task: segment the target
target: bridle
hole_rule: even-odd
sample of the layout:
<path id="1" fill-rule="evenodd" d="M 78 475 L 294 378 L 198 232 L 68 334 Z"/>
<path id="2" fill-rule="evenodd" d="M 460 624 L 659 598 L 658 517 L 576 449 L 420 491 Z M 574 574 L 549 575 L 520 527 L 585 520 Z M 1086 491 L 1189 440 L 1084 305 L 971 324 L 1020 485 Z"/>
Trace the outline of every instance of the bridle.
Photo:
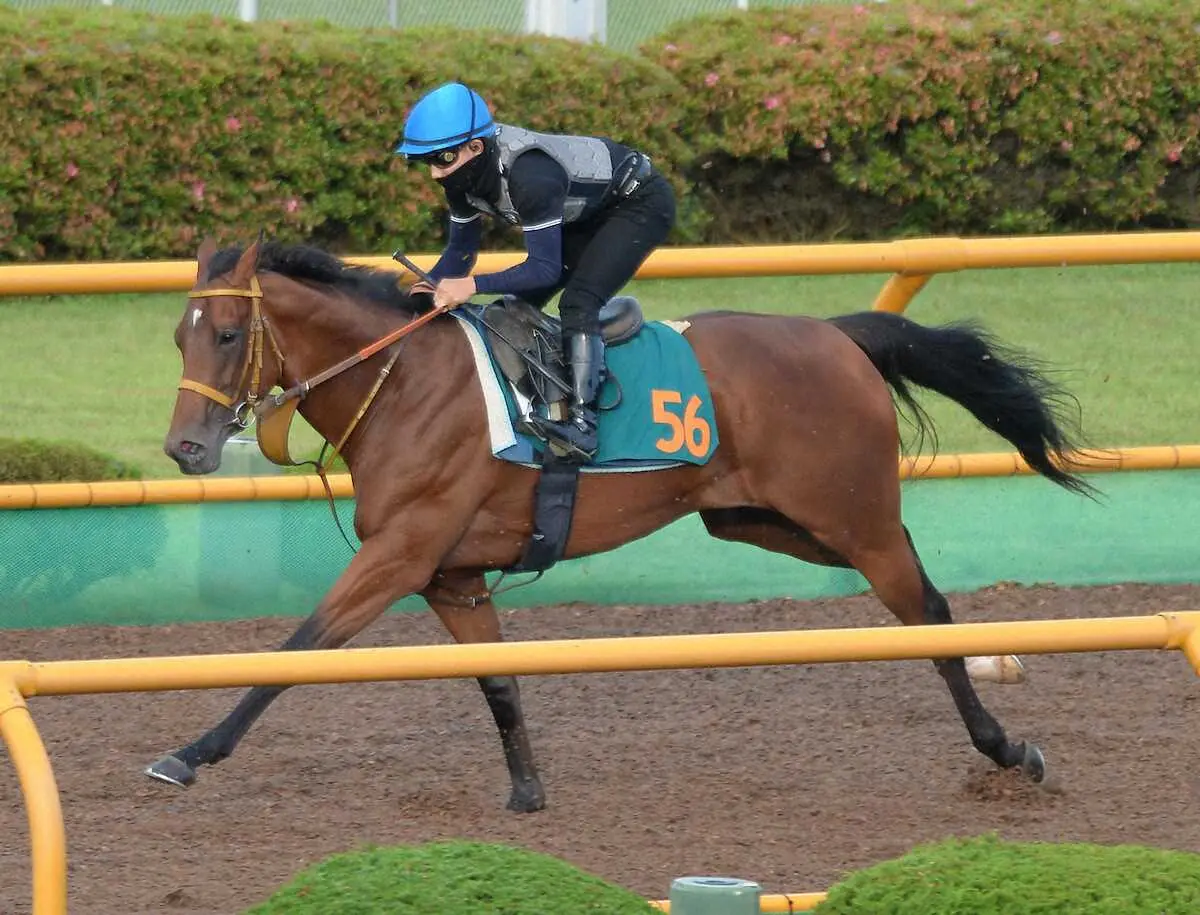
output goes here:
<path id="1" fill-rule="evenodd" d="M 290 456 L 288 442 L 290 425 L 299 403 L 311 389 L 369 358 L 437 317 L 450 311 L 455 306 L 438 306 L 375 341 L 351 356 L 305 380 L 276 394 L 260 394 L 265 341 L 269 341 L 277 362 L 281 381 L 285 358 L 261 306 L 263 294 L 257 275 L 252 275 L 247 289 L 225 287 L 188 291 L 188 299 L 224 297 L 248 298 L 251 303 L 251 317 L 246 355 L 237 390 L 246 392 L 241 401 L 201 382 L 182 377 L 177 389 L 192 391 L 230 410 L 234 416 L 226 425 L 242 429 L 248 426 L 252 416 L 256 421 L 256 433 L 262 453 L 274 463 L 285 466 L 313 463 L 322 477 L 369 408 L 398 358 L 400 350 L 396 350 L 382 369 L 373 387 L 328 458 L 322 462 L 295 462 Z"/>
<path id="2" fill-rule="evenodd" d="M 259 390 L 263 359 L 264 337 L 269 340 L 282 375 L 283 357 L 273 332 L 262 313 L 261 304 L 263 294 L 256 274 L 250 278 L 249 289 L 222 288 L 188 291 L 188 299 L 209 298 L 228 296 L 251 299 L 250 339 L 246 348 L 245 357 L 237 388 L 239 392 L 246 386 L 247 376 L 251 376 L 246 391 L 245 399 L 235 404 L 235 398 L 205 384 L 185 377 L 180 380 L 177 389 L 193 391 L 230 410 L 234 416 L 227 425 L 243 429 L 249 425 L 252 413 L 257 415 L 260 399 Z"/>

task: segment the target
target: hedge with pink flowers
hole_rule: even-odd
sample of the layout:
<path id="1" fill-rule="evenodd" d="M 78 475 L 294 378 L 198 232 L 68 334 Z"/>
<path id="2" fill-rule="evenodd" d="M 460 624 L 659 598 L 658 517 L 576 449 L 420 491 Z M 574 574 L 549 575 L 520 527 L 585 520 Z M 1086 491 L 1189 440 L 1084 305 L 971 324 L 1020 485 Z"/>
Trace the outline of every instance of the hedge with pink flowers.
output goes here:
<path id="1" fill-rule="evenodd" d="M 1025 232 L 1195 225 L 1200 214 L 1195 190 L 1200 179 L 1200 5 L 1193 0 L 1079 2 L 1075 0 L 924 0 L 914 3 L 813 6 L 731 15 L 684 24 L 644 45 L 641 51 L 677 77 L 687 90 L 685 122 L 700 159 L 689 171 L 715 221 L 709 232 L 718 238 L 869 236 L 912 232 Z"/>
<path id="2" fill-rule="evenodd" d="M 1064 0 L 896 0 L 727 14 L 677 25 L 630 55 L 547 38 L 435 29 L 359 32 L 325 26 L 155 17 L 111 8 L 95 11 L 0 11 L 0 261 L 190 257 L 203 234 L 241 241 L 260 230 L 346 252 L 436 249 L 445 225 L 440 196 L 428 175 L 389 154 L 407 110 L 422 92 L 448 79 L 466 78 L 490 100 L 499 118 L 544 130 L 608 134 L 649 150 L 680 190 L 681 217 L 674 241 L 723 243 L 893 236 L 906 233 L 1037 232 L 1196 225 L 1200 176 L 1200 0 L 1109 0 L 1095 4 Z"/>
<path id="3" fill-rule="evenodd" d="M 681 139 L 682 89 L 664 69 L 635 57 L 559 40 L 492 33 L 459 33 L 448 29 L 356 32 L 313 23 L 251 25 L 205 17 L 155 17 L 114 9 L 26 12 L 0 8 L 0 261 L 193 257 L 201 238 L 212 231 L 224 241 L 246 241 L 263 228 L 270 236 L 310 240 L 343 253 L 434 249 L 444 230 L 440 192 L 427 172 L 392 155 L 406 112 L 425 90 L 468 74 L 500 115 L 536 128 L 575 131 L 606 130 L 652 150 L 680 174 L 690 153 Z"/>

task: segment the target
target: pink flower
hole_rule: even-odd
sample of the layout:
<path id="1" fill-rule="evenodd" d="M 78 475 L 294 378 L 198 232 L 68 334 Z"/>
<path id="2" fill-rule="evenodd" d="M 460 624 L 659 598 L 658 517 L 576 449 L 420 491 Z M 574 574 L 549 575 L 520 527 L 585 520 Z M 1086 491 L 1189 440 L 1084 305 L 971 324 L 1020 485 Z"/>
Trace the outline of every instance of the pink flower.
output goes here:
<path id="1" fill-rule="evenodd" d="M 867 9 L 864 5 L 856 4 L 853 8 L 853 12 L 857 15 L 864 15 L 867 13 Z"/>
<path id="2" fill-rule="evenodd" d="M 1181 159 L 1181 155 L 1182 149 L 1180 144 L 1173 144 L 1167 149 L 1166 156 L 1167 161 L 1174 163 L 1178 163 Z"/>
<path id="3" fill-rule="evenodd" d="M 795 39 L 791 35 L 785 34 L 781 34 L 776 36 L 773 43 L 777 46 L 786 46 L 794 43 Z"/>
<path id="4" fill-rule="evenodd" d="M 1063 126 L 1065 131 L 1069 133 L 1073 131 L 1073 120 L 1068 119 L 1064 122 Z"/>
<path id="5" fill-rule="evenodd" d="M 779 107 L 781 103 L 780 97 L 773 95 L 765 97 L 763 104 L 769 110 L 773 110 Z"/>
<path id="6" fill-rule="evenodd" d="M 826 140 L 823 136 L 814 142 L 814 148 L 819 149 L 824 149 L 826 145 Z"/>
<path id="7" fill-rule="evenodd" d="M 1064 152 L 1070 152 L 1073 148 L 1073 143 L 1068 140 L 1064 140 L 1060 142 L 1060 149 Z"/>
<path id="8" fill-rule="evenodd" d="M 80 170 L 78 166 L 73 162 L 68 162 L 65 168 L 65 172 L 68 178 L 74 178 L 79 175 Z"/>
<path id="9" fill-rule="evenodd" d="M 240 131 L 241 127 L 240 119 L 234 116 L 226 117 L 225 126 L 228 132 L 233 133 Z"/>
<path id="10" fill-rule="evenodd" d="M 205 190 L 205 183 L 202 181 L 195 181 L 191 187 L 191 193 L 194 199 L 198 202 L 204 200 Z"/>
<path id="11" fill-rule="evenodd" d="M 1045 37 L 1046 44 L 1057 45 L 1063 42 L 1063 36 L 1059 31 L 1055 30 L 1048 33 Z"/>
<path id="12" fill-rule="evenodd" d="M 677 46 L 673 43 L 669 43 L 664 46 L 664 50 L 668 52 L 674 52 L 678 50 Z"/>
<path id="13" fill-rule="evenodd" d="M 297 212 L 300 208 L 301 204 L 299 200 L 295 197 L 290 197 L 285 203 L 285 211 L 290 214 Z"/>
<path id="14" fill-rule="evenodd" d="M 719 82 L 720 76 L 715 72 L 710 72 L 704 77 L 704 82 L 707 87 L 714 87 Z"/>

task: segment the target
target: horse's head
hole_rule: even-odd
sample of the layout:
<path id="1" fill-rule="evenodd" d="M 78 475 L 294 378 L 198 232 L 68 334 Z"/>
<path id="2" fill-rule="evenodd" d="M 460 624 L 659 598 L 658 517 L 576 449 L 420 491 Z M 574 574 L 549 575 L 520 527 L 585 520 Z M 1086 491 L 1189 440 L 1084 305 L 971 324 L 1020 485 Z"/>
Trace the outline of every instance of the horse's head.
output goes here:
<path id="1" fill-rule="evenodd" d="M 175 341 L 183 359 L 183 375 L 164 449 L 187 475 L 213 473 L 220 465 L 222 447 L 229 436 L 247 425 L 256 402 L 278 381 L 277 361 L 273 358 L 264 359 L 264 340 L 278 353 L 261 309 L 262 293 L 256 272 L 259 243 L 252 244 L 241 254 L 232 270 L 210 279 L 209 268 L 217 247 L 208 239 L 199 248 L 197 277 L 187 308 L 175 331 Z"/>

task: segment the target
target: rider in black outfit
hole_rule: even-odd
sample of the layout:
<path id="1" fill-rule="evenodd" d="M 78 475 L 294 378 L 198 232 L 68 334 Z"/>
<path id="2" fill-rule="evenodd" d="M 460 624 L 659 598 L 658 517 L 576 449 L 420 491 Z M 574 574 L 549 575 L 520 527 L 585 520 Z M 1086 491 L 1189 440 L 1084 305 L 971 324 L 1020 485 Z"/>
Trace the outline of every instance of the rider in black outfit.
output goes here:
<path id="1" fill-rule="evenodd" d="M 596 402 L 604 376 L 604 349 L 599 322 L 600 308 L 630 280 L 650 252 L 665 240 L 675 221 L 675 198 L 671 187 L 642 153 L 606 138 L 545 134 L 494 122 L 483 98 L 461 83 L 447 83 L 423 97 L 409 114 L 397 153 L 430 164 L 433 177 L 444 189 L 451 214 L 447 246 L 430 274 L 437 288 L 414 285 L 412 292 L 433 292 L 438 305 L 460 305 L 476 293 L 516 295 L 541 309 L 559 289 L 564 351 L 571 367 L 573 393 L 568 422 L 538 421 L 539 430 L 569 459 L 588 462 L 597 450 Z M 470 277 L 480 246 L 484 213 L 523 229 L 527 256 L 523 262 L 499 272 Z"/>

